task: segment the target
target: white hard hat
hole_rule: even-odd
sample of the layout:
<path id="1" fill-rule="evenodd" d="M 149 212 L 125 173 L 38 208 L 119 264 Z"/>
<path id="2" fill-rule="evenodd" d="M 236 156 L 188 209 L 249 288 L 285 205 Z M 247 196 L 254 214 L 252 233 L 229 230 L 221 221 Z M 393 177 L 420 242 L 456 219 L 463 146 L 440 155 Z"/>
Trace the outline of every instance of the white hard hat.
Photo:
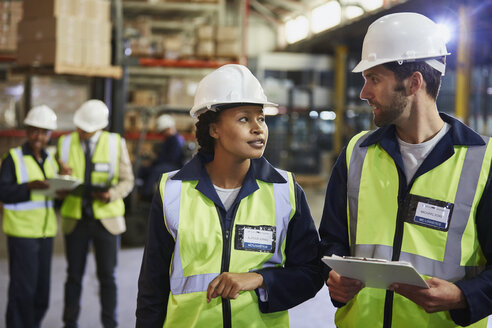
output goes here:
<path id="1" fill-rule="evenodd" d="M 159 131 L 163 131 L 167 129 L 168 128 L 174 128 L 175 126 L 175 122 L 173 118 L 169 115 L 165 114 L 158 117 L 157 122 L 157 128 Z"/>
<path id="2" fill-rule="evenodd" d="M 259 82 L 246 66 L 235 64 L 227 64 L 210 73 L 199 82 L 195 95 L 194 101 L 194 105 L 190 111 L 191 117 L 197 117 L 202 113 L 208 110 L 215 110 L 217 105 L 241 103 L 248 104 L 256 104 L 274 106 L 279 106 L 276 104 L 268 101 Z"/>
<path id="3" fill-rule="evenodd" d="M 407 12 L 391 14 L 381 17 L 370 25 L 364 39 L 363 43 L 361 60 L 352 72 L 361 72 L 370 68 L 381 64 L 395 61 L 401 63 L 408 61 L 423 60 L 444 75 L 445 69 L 445 64 L 438 61 L 436 58 L 449 55 L 446 48 L 444 34 L 437 24 L 428 18 L 420 14 Z"/>
<path id="4" fill-rule="evenodd" d="M 76 126 L 86 132 L 91 133 L 104 128 L 108 125 L 108 121 L 109 111 L 105 103 L 99 100 L 92 99 L 87 101 L 79 107 L 75 113 L 73 121 Z"/>
<path id="5" fill-rule="evenodd" d="M 25 125 L 36 127 L 49 130 L 56 130 L 57 126 L 57 117 L 52 109 L 45 105 L 40 105 L 42 106 L 37 106 L 32 108 L 28 113 L 24 121 Z"/>

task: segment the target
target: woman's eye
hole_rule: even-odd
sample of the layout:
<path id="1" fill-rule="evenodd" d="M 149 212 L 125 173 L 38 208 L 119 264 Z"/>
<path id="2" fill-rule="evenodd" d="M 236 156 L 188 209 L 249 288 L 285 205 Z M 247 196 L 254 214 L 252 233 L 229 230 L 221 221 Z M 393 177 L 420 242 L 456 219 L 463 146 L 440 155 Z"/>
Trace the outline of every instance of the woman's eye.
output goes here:
<path id="1" fill-rule="evenodd" d="M 249 120 L 245 117 L 243 117 L 238 120 L 241 122 L 246 122 Z"/>

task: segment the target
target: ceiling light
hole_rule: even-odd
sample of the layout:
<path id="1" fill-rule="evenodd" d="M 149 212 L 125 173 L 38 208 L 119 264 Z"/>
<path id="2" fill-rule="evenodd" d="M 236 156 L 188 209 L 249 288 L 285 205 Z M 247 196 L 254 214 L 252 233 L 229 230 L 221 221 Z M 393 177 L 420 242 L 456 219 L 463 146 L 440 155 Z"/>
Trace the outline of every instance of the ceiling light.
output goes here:
<path id="1" fill-rule="evenodd" d="M 384 0 L 363 0 L 365 1 L 360 1 L 360 5 L 367 11 L 371 11 L 379 8 L 383 6 L 384 2 Z"/>
<path id="2" fill-rule="evenodd" d="M 308 36 L 309 28 L 309 23 L 308 19 L 304 16 L 299 16 L 294 19 L 286 21 L 285 27 L 286 39 L 288 43 L 293 43 L 300 40 L 305 38 Z"/>
<path id="3" fill-rule="evenodd" d="M 313 9 L 312 14 L 312 32 L 317 33 L 327 29 L 335 26 L 339 24 L 341 20 L 341 7 L 338 1 L 331 1 Z"/>
<path id="4" fill-rule="evenodd" d="M 346 19 L 353 19 L 360 16 L 364 14 L 364 10 L 361 7 L 357 6 L 346 6 L 348 7 L 344 7 L 344 15 Z"/>

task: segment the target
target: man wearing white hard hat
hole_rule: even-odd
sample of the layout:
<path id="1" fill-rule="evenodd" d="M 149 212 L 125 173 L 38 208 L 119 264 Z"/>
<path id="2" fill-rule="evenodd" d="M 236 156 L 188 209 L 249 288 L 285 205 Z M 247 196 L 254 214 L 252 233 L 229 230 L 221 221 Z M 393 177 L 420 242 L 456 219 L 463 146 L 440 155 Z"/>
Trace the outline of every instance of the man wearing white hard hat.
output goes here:
<path id="1" fill-rule="evenodd" d="M 150 167 L 146 167 L 141 170 L 141 177 L 144 181 L 142 188 L 142 193 L 144 197 L 151 197 L 155 191 L 155 187 L 161 174 L 181 168 L 183 164 L 183 149 L 185 141 L 182 135 L 177 132 L 174 119 L 171 115 L 163 114 L 158 117 L 157 122 L 157 130 L 164 135 L 164 141 L 158 145 L 157 157 L 151 163 Z"/>
<path id="2" fill-rule="evenodd" d="M 335 316 L 336 327 L 454 327 L 458 326 L 487 327 L 487 318 L 492 312 L 492 227 L 489 220 L 492 209 L 492 188 L 491 179 L 492 149 L 488 137 L 481 136 L 453 117 L 438 111 L 436 103 L 442 76 L 445 72 L 445 57 L 450 55 L 447 51 L 444 38 L 436 24 L 425 16 L 415 13 L 396 13 L 379 18 L 369 26 L 363 44 L 361 60 L 352 72 L 361 72 L 366 81 L 359 96 L 372 106 L 376 130 L 362 132 L 352 138 L 337 160 L 328 185 L 323 214 L 319 230 L 322 243 L 321 255 L 340 255 L 410 263 L 424 279 L 428 288 L 403 283 L 397 275 L 383 288 L 367 288 L 362 281 L 342 276 L 325 266 L 324 277 L 334 305 L 339 307 Z"/>
<path id="3" fill-rule="evenodd" d="M 49 188 L 48 179 L 55 177 L 59 171 L 57 163 L 53 156 L 46 151 L 46 147 L 50 139 L 51 131 L 57 129 L 57 118 L 53 110 L 43 105 L 32 108 L 28 113 L 24 121 L 26 128 L 27 141 L 21 146 L 12 149 L 3 156 L 0 171 L 0 200 L 3 204 L 3 229 L 7 237 L 9 261 L 9 273 L 10 277 L 6 318 L 6 327 L 39 327 L 49 305 L 50 275 L 53 241 L 57 228 L 57 223 L 53 205 L 53 199 L 35 191 Z"/>
<path id="4" fill-rule="evenodd" d="M 63 319 L 65 327 L 76 327 L 79 314 L 83 275 L 90 246 L 94 246 L 97 274 L 100 286 L 101 318 L 103 327 L 116 327 L 117 290 L 115 274 L 121 233 L 126 230 L 124 217 L 125 209 L 123 199 L 133 188 L 134 179 L 125 140 L 119 134 L 102 131 L 108 124 L 109 110 L 101 100 L 88 100 L 75 112 L 74 121 L 77 131 L 61 137 L 58 144 L 58 154 L 61 165 L 70 169 L 72 175 L 84 182 L 84 191 L 80 194 L 69 194 L 65 197 L 61 209 L 63 231 L 65 235 L 65 248 L 68 265 L 65 289 Z"/>
<path id="5" fill-rule="evenodd" d="M 196 134 L 200 148 L 198 154 L 180 170 L 163 174 L 152 204 L 146 244 L 140 273 L 137 303 L 137 327 L 289 327 L 288 309 L 314 296 L 322 285 L 318 256 L 319 238 L 304 193 L 290 172 L 275 168 L 262 156 L 269 136 L 263 106 L 278 106 L 268 101 L 259 82 L 246 66 L 230 64 L 216 69 L 201 80 L 196 91 L 194 105 L 190 111 L 191 116 L 198 118 Z"/>

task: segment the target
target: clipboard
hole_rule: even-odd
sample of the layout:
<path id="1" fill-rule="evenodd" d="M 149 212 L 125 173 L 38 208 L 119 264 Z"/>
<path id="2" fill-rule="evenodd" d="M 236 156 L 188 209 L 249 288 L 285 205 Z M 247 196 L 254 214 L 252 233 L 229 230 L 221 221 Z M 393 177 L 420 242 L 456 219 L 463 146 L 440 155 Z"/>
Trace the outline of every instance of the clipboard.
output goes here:
<path id="1" fill-rule="evenodd" d="M 73 195 L 78 196 L 82 196 L 86 193 L 97 192 L 104 192 L 109 190 L 110 188 L 109 186 L 103 185 L 80 184 L 79 184 L 77 187 L 70 191 L 70 194 Z"/>
<path id="2" fill-rule="evenodd" d="M 57 191 L 64 190 L 71 190 L 75 188 L 82 183 L 80 180 L 71 176 L 65 175 L 58 175 L 53 178 L 47 179 L 50 185 L 48 189 L 40 189 L 32 190 L 32 192 L 43 195 L 47 197 L 55 197 Z"/>
<path id="3" fill-rule="evenodd" d="M 342 276 L 360 280 L 368 287 L 384 289 L 388 289 L 392 283 L 402 283 L 412 285 L 423 288 L 430 288 L 417 271 L 410 263 L 401 261 L 390 261 L 379 259 L 351 257 L 342 257 L 334 255 L 332 256 L 324 256 L 322 259 L 323 262 Z"/>

